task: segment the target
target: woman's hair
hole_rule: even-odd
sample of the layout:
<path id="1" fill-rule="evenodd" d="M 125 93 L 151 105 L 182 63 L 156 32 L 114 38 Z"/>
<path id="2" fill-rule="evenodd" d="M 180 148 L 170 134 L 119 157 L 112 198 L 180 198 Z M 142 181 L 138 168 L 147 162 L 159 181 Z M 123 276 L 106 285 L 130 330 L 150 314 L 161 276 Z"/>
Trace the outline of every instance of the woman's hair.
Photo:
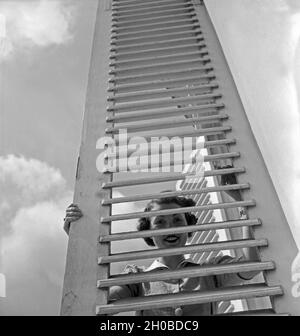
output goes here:
<path id="1" fill-rule="evenodd" d="M 158 205 L 175 203 L 181 207 L 191 207 L 195 205 L 195 203 L 193 199 L 187 198 L 181 196 L 178 196 L 174 197 L 169 197 L 157 199 L 154 199 L 149 202 L 144 210 L 144 212 L 150 212 L 153 208 L 154 204 L 158 204 Z M 149 230 L 151 226 L 150 218 L 148 217 L 143 217 L 138 220 L 137 231 Z M 196 225 L 198 219 L 195 215 L 189 212 L 185 212 L 187 213 L 184 213 L 187 224 L 188 225 Z M 152 238 L 151 237 L 147 237 L 143 239 L 145 241 L 147 245 L 151 246 L 155 246 L 155 245 Z M 189 237 L 193 234 L 189 231 L 188 235 Z M 165 192 L 170 192 L 169 190 L 167 191 L 162 191 Z"/>

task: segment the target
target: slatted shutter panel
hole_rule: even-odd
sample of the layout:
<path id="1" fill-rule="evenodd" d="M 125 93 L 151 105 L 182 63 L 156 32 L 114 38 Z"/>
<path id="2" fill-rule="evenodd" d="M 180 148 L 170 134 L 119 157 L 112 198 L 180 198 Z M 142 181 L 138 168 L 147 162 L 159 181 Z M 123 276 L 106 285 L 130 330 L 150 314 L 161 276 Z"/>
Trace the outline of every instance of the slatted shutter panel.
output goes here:
<path id="1" fill-rule="evenodd" d="M 71 225 L 62 306 L 62 315 L 102 315 L 146 309 L 211 302 L 218 302 L 261 297 L 271 297 L 273 309 L 253 312 L 257 314 L 299 314 L 300 308 L 291 294 L 291 284 L 290 266 L 297 253 L 297 249 L 250 126 L 221 48 L 205 7 L 199 0 L 113 0 L 99 2 L 80 155 L 77 171 L 74 201 L 79 204 L 84 214 L 83 219 Z M 176 172 L 175 167 L 182 162 L 174 159 L 172 163 L 173 171 L 150 174 L 127 173 L 128 167 L 122 163 L 124 146 L 118 132 L 125 127 L 132 142 L 138 142 L 134 135 L 141 135 L 149 142 L 152 136 L 205 137 L 204 147 L 208 150 L 203 161 L 211 163 L 211 169 L 201 173 Z M 203 200 L 191 209 L 161 210 L 154 214 L 182 213 L 188 210 L 205 213 L 199 225 L 152 231 L 113 233 L 110 228 L 115 221 L 124 222 L 124 232 L 127 221 L 146 216 L 142 211 L 117 214 L 112 213 L 113 205 L 144 201 L 167 195 L 158 192 L 164 183 L 186 181 L 190 178 L 198 179 L 197 187 L 190 190 L 182 188 L 168 195 L 193 195 Z M 108 302 L 108 286 L 120 285 L 179 278 L 234 273 L 244 271 L 263 271 L 266 283 L 245 285 L 202 292 L 187 292 L 126 299 L 112 303 Z M 238 250 L 246 247 L 259 248 L 260 261 L 222 265 L 212 267 L 202 266 L 185 269 L 126 275 L 111 275 L 110 265 L 114 263 L 150 259 L 165 255 L 192 254 L 208 257 L 226 250 Z M 252 227 L 254 234 L 253 238 L 245 240 L 236 239 L 225 241 L 194 242 L 184 247 L 160 250 L 149 249 L 111 254 L 111 243 L 152 236 L 180 232 L 194 232 L 207 237 L 210 231 L 215 238 L 215 230 L 240 228 L 244 226 Z M 121 149 L 116 158 L 108 156 L 108 160 L 117 164 L 117 172 L 106 170 L 98 173 L 96 162 L 100 152 L 96 147 L 99 137 L 110 136 Z M 241 206 L 247 208 L 249 218 L 214 222 L 212 212 L 216 209 L 227 210 Z M 203 195 L 213 192 L 220 192 L 231 189 L 240 190 L 243 197 L 243 201 L 212 203 Z M 137 168 L 156 167 L 163 170 L 164 162 L 150 161 L 147 149 Z M 218 184 L 220 176 L 229 173 L 235 174 L 237 181 L 236 185 L 222 186 Z M 141 192 L 115 197 L 114 190 L 139 187 Z M 207 189 L 203 178 L 215 177 L 216 185 Z M 231 161 L 232 168 L 217 170 L 218 165 Z M 223 311 L 231 312 L 228 304 L 224 303 Z M 130 148 L 126 156 L 132 154 Z M 287 245 L 282 248 L 282 241 Z"/>

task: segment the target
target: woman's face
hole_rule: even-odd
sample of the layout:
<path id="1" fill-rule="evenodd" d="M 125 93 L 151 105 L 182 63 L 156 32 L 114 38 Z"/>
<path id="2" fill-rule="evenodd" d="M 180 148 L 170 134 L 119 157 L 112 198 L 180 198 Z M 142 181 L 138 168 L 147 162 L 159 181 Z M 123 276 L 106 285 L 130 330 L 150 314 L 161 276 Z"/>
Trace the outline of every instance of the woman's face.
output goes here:
<path id="1" fill-rule="evenodd" d="M 154 230 L 157 229 L 161 229 L 177 227 L 182 226 L 187 226 L 187 222 L 184 213 L 180 214 L 175 214 L 159 216 L 155 216 L 150 218 L 151 225 L 150 229 Z M 180 247 L 185 245 L 187 241 L 188 237 L 188 233 L 184 233 L 178 234 L 174 233 L 169 235 L 163 236 L 158 236 L 152 238 L 156 247 L 159 248 L 163 248 Z M 152 211 L 156 211 L 160 210 L 181 208 L 178 204 L 174 203 L 166 204 L 157 204 L 155 203 L 153 207 Z"/>

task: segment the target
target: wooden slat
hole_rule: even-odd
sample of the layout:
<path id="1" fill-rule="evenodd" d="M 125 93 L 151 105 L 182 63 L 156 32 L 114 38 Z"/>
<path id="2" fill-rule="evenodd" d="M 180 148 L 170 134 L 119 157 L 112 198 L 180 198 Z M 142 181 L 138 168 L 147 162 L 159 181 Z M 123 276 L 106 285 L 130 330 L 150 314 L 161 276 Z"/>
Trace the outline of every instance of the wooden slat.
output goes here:
<path id="1" fill-rule="evenodd" d="M 142 59 L 146 57 L 152 56 L 156 56 L 171 55 L 181 53 L 187 51 L 196 51 L 202 49 L 206 47 L 206 43 L 198 43 L 194 42 L 196 43 L 192 43 L 184 45 L 179 45 L 167 47 L 154 48 L 150 49 L 146 49 L 141 51 L 123 52 L 115 52 L 110 55 L 110 59 L 124 60 L 128 60 L 136 58 L 137 59 Z"/>
<path id="2" fill-rule="evenodd" d="M 136 52 L 136 50 L 142 51 L 145 50 L 153 50 L 163 48 L 167 48 L 179 46 L 189 45 L 193 43 L 197 43 L 204 40 L 204 38 L 200 35 L 201 36 L 197 35 L 189 37 L 172 39 L 170 39 L 170 38 L 164 41 L 144 42 L 130 45 L 120 46 L 112 46 L 109 51 L 119 54 L 123 53 Z"/>
<path id="3" fill-rule="evenodd" d="M 225 169 L 206 171 L 199 175 L 192 173 L 166 173 L 159 176 L 156 175 L 152 177 L 146 177 L 131 179 L 121 180 L 104 183 L 102 185 L 102 189 L 113 188 L 131 186 L 137 185 L 157 183 L 174 181 L 198 178 L 213 176 L 217 176 L 222 175 L 236 173 L 243 173 L 246 171 L 245 168 L 233 168 L 229 169 Z"/>
<path id="4" fill-rule="evenodd" d="M 163 29 L 173 27 L 177 27 L 189 24 L 193 25 L 197 22 L 197 27 L 199 27 L 199 24 L 197 19 L 193 17 L 189 17 L 189 18 L 167 21 L 161 23 L 147 24 L 140 25 L 127 27 L 118 27 L 120 28 L 115 27 L 111 29 L 111 32 L 113 37 L 118 34 L 134 33 L 147 32 L 153 32 L 153 30 Z"/>
<path id="5" fill-rule="evenodd" d="M 112 23 L 121 23 L 134 22 L 134 20 L 148 20 L 152 18 L 160 18 L 165 16 L 169 16 L 173 14 L 194 13 L 194 8 L 191 4 L 184 5 L 186 4 L 178 4 L 180 5 L 175 5 L 167 7 L 153 8 L 146 9 L 148 11 L 143 10 L 128 12 L 127 14 L 114 11 L 112 13 Z"/>
<path id="6" fill-rule="evenodd" d="M 171 0 L 173 1 L 167 0 L 159 0 L 153 1 L 140 1 L 122 2 L 115 2 L 114 0 L 112 7 L 113 10 L 131 10 L 136 7 L 140 7 L 144 8 L 145 6 L 147 7 L 160 6 L 165 5 L 171 3 L 171 4 L 178 3 L 188 3 L 191 1 L 177 0 Z"/>
<path id="7" fill-rule="evenodd" d="M 138 29 L 139 28 L 146 26 L 150 24 L 154 24 L 164 22 L 162 23 L 171 22 L 177 22 L 177 20 L 189 19 L 193 17 L 196 15 L 194 11 L 190 11 L 186 13 L 180 13 L 180 11 L 179 10 L 179 14 L 169 15 L 164 15 L 152 17 L 146 19 L 142 19 L 130 20 L 122 22 L 113 22 L 112 27 L 117 29 L 130 28 L 134 27 Z"/>
<path id="8" fill-rule="evenodd" d="M 170 234 L 176 234 L 192 232 L 201 232 L 213 230 L 226 229 L 236 228 L 246 226 L 248 227 L 253 226 L 260 226 L 262 222 L 258 219 L 251 219 L 247 220 L 240 220 L 230 221 L 199 224 L 191 226 L 176 227 L 165 229 L 160 229 L 141 231 L 123 232 L 99 237 L 99 241 L 100 243 L 116 241 L 120 241 L 134 239 L 140 239 L 149 237 L 169 235 Z"/>
<path id="9" fill-rule="evenodd" d="M 117 41 L 115 40 L 121 41 L 125 41 L 130 39 L 139 38 L 146 37 L 144 38 L 149 38 L 153 36 L 155 36 L 155 34 L 178 33 L 186 31 L 193 31 L 199 29 L 200 29 L 199 23 L 194 20 L 186 22 L 186 21 L 180 22 L 182 23 L 177 26 L 173 24 L 171 27 L 167 26 L 162 28 L 158 28 L 142 30 L 138 31 L 138 32 L 134 30 L 131 32 L 118 32 L 112 33 L 112 41 Z"/>
<path id="10" fill-rule="evenodd" d="M 143 60 L 145 64 L 136 64 L 142 60 L 138 59 L 136 60 L 137 62 L 131 60 L 129 61 L 110 63 L 114 69 L 109 72 L 110 75 L 121 76 L 125 77 L 126 73 L 135 72 L 142 72 L 147 74 L 147 71 L 155 71 L 156 72 L 165 68 L 161 69 L 160 68 L 168 65 L 171 71 L 171 66 L 179 66 L 184 68 L 189 67 L 197 65 L 202 65 L 210 62 L 212 60 L 208 57 L 206 57 L 206 52 L 204 56 L 202 56 L 198 53 L 193 53 L 191 54 L 186 54 L 189 56 L 194 56 L 187 59 L 176 59 L 174 60 L 164 56 L 160 57 L 155 57 L 155 62 L 153 58 L 147 58 Z"/>
<path id="11" fill-rule="evenodd" d="M 218 114 L 210 115 L 206 115 L 199 117 L 201 115 L 208 112 L 204 110 L 215 110 L 217 111 L 225 106 L 221 103 L 209 103 L 211 104 L 206 104 L 195 106 L 188 107 L 176 108 L 172 110 L 157 110 L 150 113 L 146 112 L 142 113 L 126 113 L 126 115 L 121 115 L 115 116 L 113 115 L 106 118 L 106 122 L 123 123 L 142 120 L 155 119 L 162 119 L 167 118 L 178 115 L 182 116 L 191 115 L 196 115 L 203 120 L 212 120 L 209 118 L 218 118 Z"/>
<path id="12" fill-rule="evenodd" d="M 114 314 L 119 312 L 132 311 L 136 311 L 161 308 L 200 304 L 223 301 L 228 301 L 242 299 L 281 295 L 283 294 L 283 290 L 281 286 L 274 286 L 270 287 L 262 285 L 249 285 L 245 286 L 240 286 L 229 288 L 213 290 L 214 291 L 202 291 L 184 292 L 172 294 L 164 294 L 144 297 L 123 299 L 107 305 L 97 305 L 96 310 L 96 315 L 107 314 Z"/>
<path id="13" fill-rule="evenodd" d="M 221 203 L 202 205 L 198 206 L 170 209 L 156 211 L 144 212 L 138 212 L 122 214 L 107 216 L 109 217 L 102 217 L 100 220 L 101 223 L 108 223 L 112 221 L 126 220 L 130 219 L 145 218 L 162 215 L 176 214 L 190 212 L 200 211 L 208 209 L 210 210 L 217 209 L 224 209 L 238 207 L 244 207 L 255 206 L 255 200 L 250 200 L 248 201 L 241 201 L 237 202 Z"/>
<path id="14" fill-rule="evenodd" d="M 120 84 L 131 84 L 139 83 L 143 83 L 160 79 L 161 80 L 167 80 L 174 79 L 172 80 L 181 79 L 187 77 L 199 76 L 200 74 L 203 76 L 214 69 L 210 66 L 204 66 L 206 65 L 199 66 L 195 66 L 191 65 L 188 69 L 184 69 L 165 71 L 159 71 L 149 74 L 139 75 L 131 76 L 133 75 L 118 76 L 114 76 L 109 79 L 109 83 Z"/>
<path id="15" fill-rule="evenodd" d="M 204 64 L 206 64 L 210 62 L 210 58 L 206 57 L 201 58 L 197 57 L 197 58 L 189 60 L 179 61 L 175 61 L 169 60 L 169 62 L 166 62 L 148 65 L 138 66 L 123 68 L 117 68 L 116 70 L 112 70 L 108 73 L 111 75 L 120 76 L 127 76 L 133 73 L 140 74 L 146 74 L 163 70 L 169 69 L 170 70 L 191 68 L 189 67 L 194 66 L 200 66 Z"/>
<path id="16" fill-rule="evenodd" d="M 189 52 L 185 52 L 173 55 L 165 55 L 154 57 L 150 57 L 126 60 L 121 60 L 111 61 L 110 64 L 111 67 L 119 68 L 132 67 L 145 66 L 149 66 L 161 63 L 173 62 L 178 61 L 188 61 L 192 59 L 199 58 L 201 59 L 206 57 L 204 56 L 208 55 L 208 53 L 207 51 L 196 50 L 196 51 Z"/>
<path id="17" fill-rule="evenodd" d="M 147 156 L 143 156 L 139 157 L 139 162 L 132 163 L 127 160 L 123 163 L 124 159 L 117 160 L 111 159 L 109 165 L 111 167 L 105 167 L 103 171 L 106 173 L 110 172 L 115 173 L 133 171 L 140 171 L 146 169 L 150 171 L 156 168 L 162 168 L 167 167 L 171 172 L 171 167 L 178 166 L 182 167 L 188 164 L 195 164 L 198 162 L 206 162 L 217 161 L 227 159 L 232 159 L 236 158 L 240 156 L 240 152 L 232 152 L 228 153 L 223 153 L 219 154 L 202 156 L 200 157 L 196 155 L 193 157 L 186 158 L 182 153 L 178 154 L 179 158 L 172 159 L 168 160 L 162 160 L 158 155 L 149 157 Z M 191 151 L 188 151 L 189 154 L 192 154 Z"/>
<path id="18" fill-rule="evenodd" d="M 142 5 L 138 7 L 136 6 L 128 7 L 127 9 L 125 8 L 116 8 L 113 4 L 112 9 L 112 13 L 113 17 L 130 14 L 132 13 L 135 14 L 144 13 L 150 11 L 154 13 L 161 8 L 161 9 L 165 10 L 170 9 L 175 6 L 186 6 L 190 4 L 188 2 L 184 3 L 176 2 L 170 2 L 162 5 L 157 4 L 157 3 L 150 5 L 144 4 L 140 4 Z"/>
<path id="19" fill-rule="evenodd" d="M 140 22 L 153 22 L 154 19 L 156 23 L 157 21 L 158 20 L 164 20 L 165 18 L 169 19 L 172 16 L 181 15 L 178 17 L 182 17 L 182 14 L 190 14 L 194 13 L 194 9 L 193 6 L 180 6 L 182 7 L 175 8 L 171 8 L 163 10 L 157 11 L 157 10 L 153 12 L 152 11 L 141 13 L 129 15 L 116 15 L 116 11 L 112 16 L 112 20 L 113 24 L 120 25 L 124 25 L 129 23 Z"/>
<path id="20" fill-rule="evenodd" d="M 153 87 L 159 89 L 159 88 L 176 87 L 176 83 L 184 83 L 188 84 L 192 79 L 197 77 L 197 81 L 199 80 L 208 80 L 203 83 L 202 81 L 199 83 L 202 84 L 209 82 L 209 80 L 215 78 L 214 74 L 210 72 L 214 69 L 212 68 L 203 66 L 180 70 L 171 70 L 167 72 L 163 71 L 158 72 L 141 76 L 140 75 L 132 76 L 128 76 L 124 77 L 118 76 L 110 78 L 109 82 L 115 84 L 114 90 L 115 92 L 123 90 L 123 92 L 141 91 Z M 172 79 L 172 84 L 169 86 L 164 86 L 171 81 Z"/>
<path id="21" fill-rule="evenodd" d="M 170 138 L 170 140 L 175 139 L 179 139 L 182 137 L 190 137 L 207 135 L 222 134 L 231 131 L 231 126 L 226 126 L 224 127 L 215 127 L 203 129 L 199 129 L 188 131 L 183 130 L 183 131 L 176 130 L 168 132 L 164 132 L 164 134 L 159 134 L 148 132 L 143 135 L 143 143 L 147 142 L 150 143 L 158 142 L 162 139 Z M 123 145 L 130 143 L 130 145 L 140 144 L 141 142 L 140 137 L 132 136 L 134 137 L 128 137 L 128 142 L 124 141 L 124 136 L 114 136 L 114 142 L 116 146 Z"/>
<path id="22" fill-rule="evenodd" d="M 127 113 L 125 116 L 107 117 L 105 121 L 116 124 L 121 124 L 134 122 L 141 121 L 146 121 L 156 119 L 160 119 L 164 120 L 169 117 L 174 116 L 174 117 L 178 116 L 179 117 L 183 116 L 187 118 L 188 116 L 194 120 L 198 120 L 198 122 L 217 122 L 222 119 L 226 119 L 226 114 L 220 113 L 216 111 L 211 111 L 216 114 L 207 115 L 209 113 L 204 111 L 200 112 L 196 112 L 196 109 L 193 110 L 191 109 L 186 113 L 180 109 L 177 109 L 173 111 L 168 111 L 168 113 L 160 113 L 162 112 L 155 113 L 155 117 L 151 119 L 151 113 L 132 114 L 131 113 L 129 117 Z M 209 110 L 213 110 L 216 105 L 215 109 L 222 107 L 222 104 L 209 104 L 210 106 L 206 108 Z M 206 143 L 214 143 L 218 144 L 218 141 L 227 141 L 227 139 L 221 139 L 223 140 L 209 141 Z M 175 123 L 178 121 L 174 121 Z M 130 125 L 125 125 L 128 126 Z"/>
<path id="23" fill-rule="evenodd" d="M 134 17 L 140 14 L 144 15 L 146 11 L 147 14 L 155 14 L 156 12 L 160 13 L 161 12 L 165 12 L 166 10 L 175 9 L 193 8 L 193 4 L 189 2 L 184 2 L 182 3 L 174 3 L 147 8 L 147 10 L 145 10 L 145 8 L 140 9 L 122 10 L 113 9 L 112 17 L 115 18 L 127 18 Z"/>
<path id="24" fill-rule="evenodd" d="M 236 249 L 258 247 L 265 247 L 269 244 L 266 239 L 261 239 L 257 240 L 253 239 L 248 239 L 246 240 L 238 240 L 222 242 L 218 242 L 203 244 L 188 245 L 181 247 L 174 248 L 152 249 L 122 253 L 115 254 L 107 256 L 100 256 L 98 259 L 98 264 L 100 265 L 109 263 L 118 262 L 146 259 L 152 259 L 160 257 L 179 255 L 202 252 L 213 251 L 218 251 Z"/>
<path id="25" fill-rule="evenodd" d="M 287 313 L 276 313 L 274 310 L 270 309 L 259 309 L 255 310 L 251 310 L 236 312 L 234 312 L 219 314 L 214 315 L 217 316 L 257 316 L 286 316 L 284 317 L 289 316 L 291 315 Z"/>
<path id="26" fill-rule="evenodd" d="M 178 38 L 191 37 L 197 35 L 202 35 L 202 31 L 198 28 L 196 29 L 192 27 L 188 26 L 188 29 L 181 29 L 181 31 L 177 32 L 175 31 L 159 33 L 153 34 L 149 36 L 140 37 L 126 38 L 118 38 L 118 36 L 116 36 L 112 39 L 111 44 L 111 45 L 122 46 L 130 46 L 134 44 L 140 43 L 151 42 L 159 41 L 163 41 L 174 38 L 174 37 Z"/>
<path id="27" fill-rule="evenodd" d="M 175 143 L 174 145 L 167 149 L 163 146 L 158 146 L 155 148 L 140 148 L 137 153 L 135 145 L 134 148 L 129 146 L 129 148 L 122 146 L 117 147 L 117 149 L 111 149 L 111 153 L 115 153 L 113 154 L 108 153 L 104 155 L 104 159 L 119 159 L 139 157 L 145 155 L 161 155 L 167 153 L 173 155 L 178 152 L 182 152 L 182 144 L 179 144 L 179 146 Z M 219 140 L 202 142 L 198 142 L 198 138 L 191 138 L 191 151 L 198 150 L 204 148 L 218 147 L 226 145 L 228 146 L 236 144 L 236 139 L 223 139 Z"/>
<path id="28" fill-rule="evenodd" d="M 159 99 L 142 103 L 131 103 L 113 106 L 107 108 L 107 111 L 117 113 L 130 112 L 148 110 L 165 107 L 171 107 L 186 103 L 200 103 L 204 100 L 209 100 L 221 98 L 222 95 L 218 93 L 210 93 L 208 94 L 201 94 L 193 96 L 184 97 L 169 99 Z"/>
<path id="29" fill-rule="evenodd" d="M 126 125 L 126 129 L 128 133 L 133 132 L 150 131 L 148 130 L 163 129 L 181 127 L 187 126 L 191 125 L 195 123 L 200 123 L 206 121 L 210 121 L 214 120 L 215 122 L 223 120 L 228 118 L 228 116 L 223 114 L 201 118 L 189 118 L 188 120 L 182 121 L 172 121 L 168 123 L 145 123 L 133 125 Z M 107 128 L 106 131 L 107 134 L 115 134 L 119 132 L 120 130 L 125 128 L 125 126 L 114 126 L 116 127 Z"/>
<path id="30" fill-rule="evenodd" d="M 169 192 L 157 193 L 145 194 L 130 196 L 119 197 L 108 199 L 104 199 L 102 202 L 103 205 L 115 204 L 120 203 L 130 202 L 134 202 L 146 200 L 159 199 L 188 195 L 206 194 L 207 193 L 226 191 L 233 190 L 239 190 L 246 189 L 250 188 L 250 184 L 244 183 L 246 184 L 235 184 L 229 185 L 199 188 L 190 190 L 184 190 Z"/>
<path id="31" fill-rule="evenodd" d="M 180 88 L 164 89 L 152 90 L 139 92 L 134 94 L 121 94 L 110 96 L 108 97 L 108 101 L 112 101 L 116 104 L 123 103 L 134 102 L 163 98 L 168 98 L 176 96 L 185 96 L 189 95 L 202 94 L 210 92 L 214 89 L 218 88 L 218 84 L 215 82 L 211 82 L 208 84 L 197 85 L 193 86 Z"/>
<path id="32" fill-rule="evenodd" d="M 104 279 L 97 282 L 98 288 L 103 288 L 113 286 L 119 286 L 138 283 L 171 280 L 187 278 L 204 277 L 218 275 L 237 273 L 263 271 L 275 269 L 275 263 L 271 262 L 243 262 L 227 264 L 213 265 L 202 265 L 185 268 L 177 270 L 167 270 L 124 275 L 122 274 L 112 276 L 108 279 Z"/>
<path id="33" fill-rule="evenodd" d="M 112 148 L 108 147 L 109 152 L 103 156 L 106 159 L 118 159 L 131 158 L 143 156 L 148 155 L 148 156 L 153 155 L 161 155 L 167 153 L 172 155 L 183 150 L 182 143 L 178 144 L 175 142 L 172 146 L 168 147 L 162 146 L 164 145 L 155 146 L 148 148 L 140 148 L 138 152 L 136 150 L 136 146 L 130 147 L 132 146 L 120 146 L 116 148 L 112 147 Z M 223 139 L 219 140 L 205 141 L 206 142 L 200 141 L 195 137 L 190 139 L 191 148 L 188 148 L 192 151 L 196 150 L 200 150 L 203 148 L 218 147 L 226 145 L 230 146 L 236 144 L 236 139 Z"/>

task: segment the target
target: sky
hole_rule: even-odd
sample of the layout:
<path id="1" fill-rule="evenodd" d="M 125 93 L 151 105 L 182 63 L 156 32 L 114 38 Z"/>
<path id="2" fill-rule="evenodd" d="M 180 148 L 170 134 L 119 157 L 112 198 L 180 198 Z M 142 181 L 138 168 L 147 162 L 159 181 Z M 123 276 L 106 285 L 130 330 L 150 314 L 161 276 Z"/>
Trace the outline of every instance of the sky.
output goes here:
<path id="1" fill-rule="evenodd" d="M 58 0 L 10 1 L 0 0 L 0 254 L 0 272 L 6 275 L 6 299 L 0 297 L 0 315 L 58 315 L 59 311 L 67 241 L 67 237 L 62 229 L 62 220 L 66 206 L 71 202 L 74 184 L 75 170 L 79 148 L 88 74 L 89 63 L 97 0 Z M 223 1 L 205 0 L 218 32 L 227 58 L 238 86 L 244 105 L 291 227 L 296 237 L 300 237 L 299 218 L 297 211 L 297 202 L 300 198 L 300 161 L 298 157 L 300 142 L 300 122 L 298 102 L 300 91 L 299 73 L 300 69 L 299 24 L 300 6 L 298 0 L 229 0 Z"/>
<path id="2" fill-rule="evenodd" d="M 59 311 L 67 241 L 67 237 L 61 228 L 65 209 L 72 199 L 72 193 L 81 132 L 96 7 L 96 1 L 65 0 L 59 1 L 6 1 L 0 0 L 0 14 L 4 15 L 6 20 L 6 38 L 1 38 L 0 53 L 0 235 L 0 272 L 6 275 L 6 299 L 0 299 L 0 314 L 13 315 L 57 315 Z"/>

